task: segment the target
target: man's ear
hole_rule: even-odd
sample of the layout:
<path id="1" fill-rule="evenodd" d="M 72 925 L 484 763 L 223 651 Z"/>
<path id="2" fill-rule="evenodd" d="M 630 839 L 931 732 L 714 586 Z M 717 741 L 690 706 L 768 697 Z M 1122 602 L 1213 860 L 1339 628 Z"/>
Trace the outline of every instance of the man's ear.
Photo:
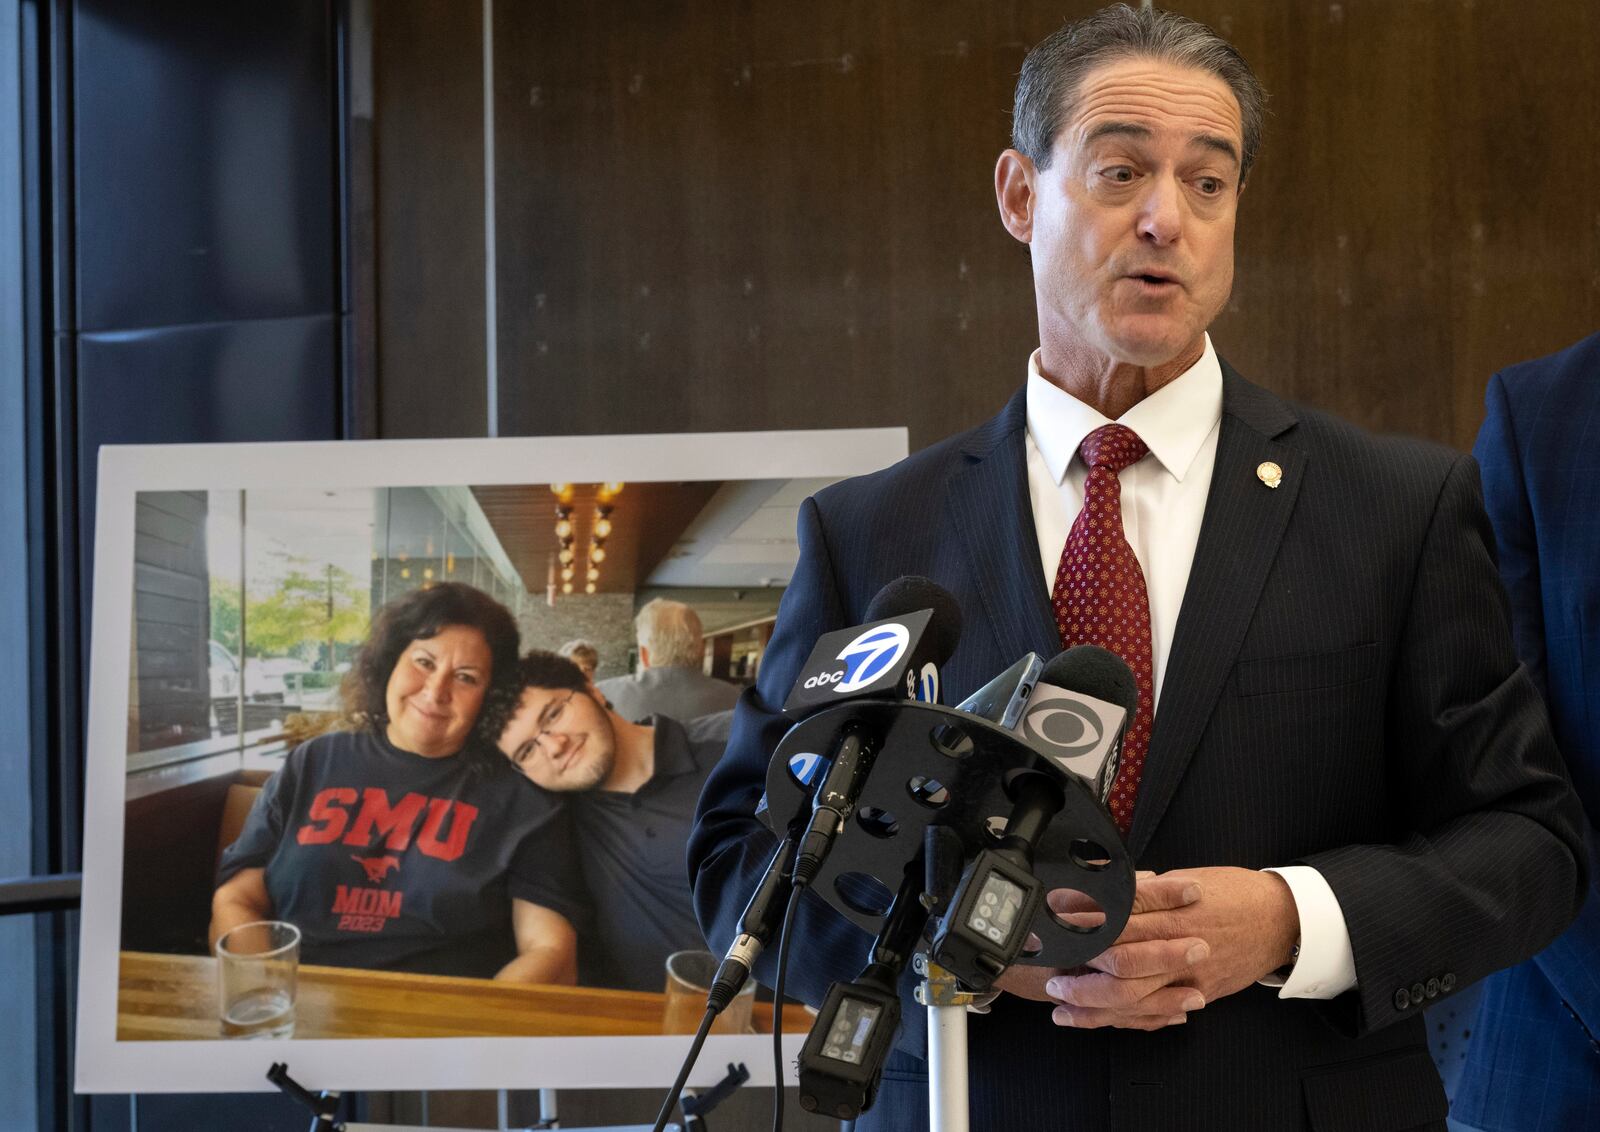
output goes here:
<path id="1" fill-rule="evenodd" d="M 1014 149 L 1007 149 L 999 157 L 995 171 L 995 185 L 997 202 L 1003 226 L 1017 241 L 1031 244 L 1036 187 L 1037 172 L 1032 160 Z"/>
<path id="2" fill-rule="evenodd" d="M 640 665 L 641 668 L 650 668 L 649 653 L 647 646 L 639 645 L 638 649 Z"/>

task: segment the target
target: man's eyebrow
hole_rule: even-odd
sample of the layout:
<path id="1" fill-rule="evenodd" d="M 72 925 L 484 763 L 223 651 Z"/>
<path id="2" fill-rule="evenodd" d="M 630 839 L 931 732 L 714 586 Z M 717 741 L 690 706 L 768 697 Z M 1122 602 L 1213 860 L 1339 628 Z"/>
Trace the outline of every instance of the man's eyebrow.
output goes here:
<path id="1" fill-rule="evenodd" d="M 1146 126 L 1130 122 L 1108 121 L 1094 127 L 1084 141 L 1089 144 L 1105 137 L 1116 136 L 1129 137 L 1146 140 L 1152 136 L 1152 131 Z M 1189 142 L 1220 153 L 1231 159 L 1237 167 L 1240 163 L 1239 151 L 1230 139 L 1221 135 L 1201 133 L 1193 136 Z"/>
<path id="2" fill-rule="evenodd" d="M 1223 136 L 1211 134 L 1197 134 L 1191 140 L 1191 144 L 1198 144 L 1204 147 L 1221 153 L 1231 159 L 1236 166 L 1240 165 L 1241 161 L 1238 150 L 1231 140 Z"/>

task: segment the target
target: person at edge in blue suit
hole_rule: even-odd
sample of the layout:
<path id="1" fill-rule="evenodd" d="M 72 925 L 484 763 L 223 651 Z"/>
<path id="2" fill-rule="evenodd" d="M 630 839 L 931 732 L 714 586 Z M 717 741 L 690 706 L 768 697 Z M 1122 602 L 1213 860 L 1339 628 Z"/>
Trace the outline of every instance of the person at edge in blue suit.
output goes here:
<path id="1" fill-rule="evenodd" d="M 775 842 L 757 815 L 770 756 L 787 727 L 778 710 L 819 635 L 859 623 L 877 590 L 900 575 L 924 575 L 956 597 L 966 627 L 941 677 L 947 702 L 958 702 L 1029 650 L 1050 657 L 1099 614 L 1074 599 L 1085 584 L 1139 594 L 1134 668 L 1149 743 L 1141 759 L 1124 758 L 1126 842 L 1141 872 L 1134 912 L 1118 942 L 1084 969 L 1011 968 L 989 1013 L 970 1019 L 970 1121 L 975 1129 L 1442 1129 L 1447 1102 L 1425 1040 L 1424 1008 L 1544 948 L 1574 917 L 1587 887 L 1580 813 L 1535 686 L 1516 658 L 1473 459 L 1420 441 L 1377 437 L 1248 382 L 1218 357 L 1207 331 L 1231 293 L 1236 210 L 1261 138 L 1263 91 L 1239 52 L 1209 29 L 1176 14 L 1116 5 L 1060 29 L 1029 52 L 1018 81 L 1012 143 L 995 167 L 1001 224 L 1030 250 L 1040 337 L 1022 389 L 996 418 L 880 472 L 823 489 L 799 509 L 799 557 L 754 689 L 740 700 L 727 750 L 703 789 L 688 854 L 698 915 L 712 948 L 725 949 Z M 809 891 L 797 907 L 788 987 L 811 1004 L 862 969 L 869 937 Z M 925 1014 L 906 996 L 899 1040 L 861 1130 L 928 1128 Z M 1114 575 L 1083 552 L 1104 531 L 1118 559 Z M 768 947 L 755 972 L 770 986 L 777 947 Z"/>
<path id="2" fill-rule="evenodd" d="M 1486 394 L 1487 415 L 1474 447 L 1498 550 L 1500 572 L 1509 593 L 1516 650 L 1546 697 L 1557 742 L 1585 810 L 1591 867 L 1589 893 L 1575 923 L 1533 959 L 1487 979 L 1452 1111 L 1452 1119 L 1474 1128 L 1528 1132 L 1600 1127 L 1600 839 L 1600 600 L 1600 389 L 1600 333 L 1551 356 L 1510 367 L 1491 379 Z"/>

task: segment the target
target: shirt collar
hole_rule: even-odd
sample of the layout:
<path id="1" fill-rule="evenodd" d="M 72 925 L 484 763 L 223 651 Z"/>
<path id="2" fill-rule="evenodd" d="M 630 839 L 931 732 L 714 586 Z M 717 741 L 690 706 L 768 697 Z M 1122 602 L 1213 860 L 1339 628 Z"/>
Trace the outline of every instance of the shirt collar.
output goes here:
<path id="1" fill-rule="evenodd" d="M 697 769 L 685 728 L 679 721 L 659 714 L 653 714 L 650 718 L 650 724 L 654 729 L 654 769 L 651 782 L 687 773 Z"/>
<path id="2" fill-rule="evenodd" d="M 1129 409 L 1119 420 L 1138 435 L 1169 474 L 1181 483 L 1207 437 L 1220 421 L 1222 405 L 1222 372 L 1208 333 L 1200 359 L 1185 372 Z M 1039 350 L 1029 358 L 1026 409 L 1028 431 L 1053 478 L 1059 485 L 1085 436 L 1111 421 L 1099 412 L 1048 381 L 1039 370 Z"/>

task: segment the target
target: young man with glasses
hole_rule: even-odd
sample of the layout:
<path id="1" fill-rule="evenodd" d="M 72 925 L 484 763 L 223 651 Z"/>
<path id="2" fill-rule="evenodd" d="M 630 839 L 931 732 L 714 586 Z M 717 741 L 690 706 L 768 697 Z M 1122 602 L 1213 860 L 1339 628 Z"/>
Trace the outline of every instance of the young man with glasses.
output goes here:
<path id="1" fill-rule="evenodd" d="M 631 723 L 612 710 L 575 663 L 554 653 L 536 650 L 523 657 L 511 687 L 515 698 L 497 705 L 488 726 L 500 749 L 538 788 L 566 796 L 584 880 L 594 908 L 588 922 L 578 924 L 581 984 L 654 991 L 663 985 L 665 958 L 674 951 L 706 946 L 694 916 L 685 862 L 686 846 L 701 785 L 723 751 L 732 715 L 726 712 L 681 722 L 657 714 L 644 723 Z"/>

